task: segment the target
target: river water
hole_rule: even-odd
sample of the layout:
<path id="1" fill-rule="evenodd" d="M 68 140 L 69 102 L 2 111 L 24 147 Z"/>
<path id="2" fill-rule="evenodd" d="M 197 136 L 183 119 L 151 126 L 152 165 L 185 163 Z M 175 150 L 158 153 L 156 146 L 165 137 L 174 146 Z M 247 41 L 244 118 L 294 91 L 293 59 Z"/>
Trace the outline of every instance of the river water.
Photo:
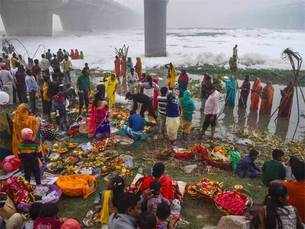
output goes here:
<path id="1" fill-rule="evenodd" d="M 274 94 L 272 110 L 272 114 L 276 111 L 269 121 L 267 117 L 258 117 L 260 116 L 250 112 L 249 108 L 250 106 L 250 94 L 248 100 L 246 113 L 238 115 L 238 105 L 239 91 L 237 94 L 236 101 L 236 105 L 233 111 L 224 108 L 225 98 L 224 94 L 221 96 L 219 121 L 218 130 L 219 135 L 223 137 L 227 137 L 237 130 L 243 127 L 248 130 L 256 130 L 254 129 L 264 130 L 277 135 L 284 139 L 292 139 L 295 131 L 296 131 L 294 139 L 300 140 L 304 138 L 305 134 L 305 102 L 302 98 L 299 91 L 300 111 L 298 115 L 297 100 L 297 94 L 295 90 L 293 103 L 290 120 L 277 120 L 277 109 L 280 104 L 281 96 L 281 92 L 285 87 L 285 85 L 273 85 L 274 89 Z M 194 118 L 194 123 L 195 127 L 200 127 L 203 120 L 203 116 L 200 111 L 201 105 L 200 101 L 196 100 L 196 110 Z M 197 75 L 192 75 L 191 78 L 195 80 L 201 77 Z M 300 88 L 305 94 L 305 87 Z M 242 82 L 238 81 L 239 86 L 241 86 Z M 297 126 L 298 120 L 299 116 L 299 123 Z M 253 82 L 251 82 L 252 87 Z"/>

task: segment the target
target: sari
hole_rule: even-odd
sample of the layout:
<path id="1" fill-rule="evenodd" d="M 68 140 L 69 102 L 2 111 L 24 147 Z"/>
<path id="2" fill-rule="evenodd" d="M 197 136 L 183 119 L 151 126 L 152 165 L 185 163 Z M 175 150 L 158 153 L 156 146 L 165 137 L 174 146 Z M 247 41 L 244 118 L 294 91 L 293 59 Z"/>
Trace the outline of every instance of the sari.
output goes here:
<path id="1" fill-rule="evenodd" d="M 137 73 L 138 77 L 138 79 L 140 79 L 142 75 L 143 71 L 142 67 L 142 63 L 141 58 L 137 57 L 139 58 L 136 58 L 135 72 Z"/>
<path id="2" fill-rule="evenodd" d="M 19 144 L 22 142 L 21 131 L 22 129 L 26 128 L 30 128 L 33 132 L 33 136 L 37 137 L 38 129 L 39 131 L 40 122 L 38 118 L 30 114 L 29 108 L 28 108 L 26 104 L 20 104 L 17 108 L 13 115 L 12 121 L 13 125 L 12 138 L 12 151 L 14 155 L 17 155 L 19 150 L 18 149 Z"/>
<path id="3" fill-rule="evenodd" d="M 173 64 L 170 63 L 168 70 L 168 86 L 170 90 L 174 89 L 176 85 L 177 76 L 175 68 L 173 65 Z"/>
<path id="4" fill-rule="evenodd" d="M 116 92 L 117 84 L 117 80 L 114 78 L 113 80 L 112 77 L 110 77 L 107 82 L 106 87 L 106 91 L 108 103 L 108 105 L 111 109 L 115 104 Z"/>
<path id="5" fill-rule="evenodd" d="M 235 102 L 237 87 L 237 83 L 236 79 L 232 76 L 231 75 L 229 79 L 225 81 L 226 91 L 226 105 L 230 107 L 234 107 L 235 106 Z"/>
<path id="6" fill-rule="evenodd" d="M 260 114 L 269 115 L 271 114 L 272 105 L 273 101 L 274 89 L 272 85 L 273 84 L 268 84 L 263 88 L 262 93 L 261 100 L 260 113 Z"/>
<path id="7" fill-rule="evenodd" d="M 282 96 L 280 104 L 278 113 L 278 117 L 281 118 L 289 119 L 290 117 L 292 107 L 293 103 L 294 89 L 294 87 L 292 83 L 290 83 L 285 89 L 281 91 L 281 94 Z"/>
<path id="8" fill-rule="evenodd" d="M 247 79 L 243 81 L 241 88 L 239 102 L 239 107 L 242 108 L 246 109 L 247 108 L 247 104 L 248 98 L 250 91 L 251 88 L 250 81 Z"/>
<path id="9" fill-rule="evenodd" d="M 11 152 L 11 134 L 10 119 L 9 114 L 7 111 L 4 111 L 0 112 L 0 151 L 1 155 L 0 159 L 2 159 L 6 156 Z"/>
<path id="10" fill-rule="evenodd" d="M 97 107 L 93 105 L 92 105 L 89 111 L 89 113 L 87 121 L 88 131 L 88 135 L 91 137 L 95 137 L 99 138 L 108 137 L 110 136 L 110 124 L 108 119 L 109 113 L 108 107 L 107 106 L 103 107 Z"/>
<path id="11" fill-rule="evenodd" d="M 121 75 L 121 62 L 119 58 L 116 58 L 114 62 L 115 69 L 114 67 L 116 77 L 120 77 Z"/>
<path id="12" fill-rule="evenodd" d="M 260 100 L 260 96 L 262 89 L 262 87 L 260 79 L 256 79 L 252 87 L 251 94 L 251 102 L 250 109 L 253 111 L 257 111 L 259 107 Z"/>
<path id="13" fill-rule="evenodd" d="M 186 91 L 188 86 L 189 78 L 187 73 L 186 72 L 182 72 L 179 77 L 178 81 L 179 89 L 179 97 L 183 97 L 184 93 L 184 91 Z"/>

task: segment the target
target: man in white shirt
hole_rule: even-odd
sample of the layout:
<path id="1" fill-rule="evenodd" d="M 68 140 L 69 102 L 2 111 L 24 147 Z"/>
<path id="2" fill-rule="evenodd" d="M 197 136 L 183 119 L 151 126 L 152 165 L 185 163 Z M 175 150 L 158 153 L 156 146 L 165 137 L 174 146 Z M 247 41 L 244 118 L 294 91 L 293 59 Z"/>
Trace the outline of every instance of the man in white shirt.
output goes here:
<path id="1" fill-rule="evenodd" d="M 220 94 L 215 88 L 215 86 L 212 86 L 210 94 L 207 100 L 206 100 L 204 112 L 205 118 L 202 128 L 202 134 L 205 135 L 205 132 L 210 125 L 211 127 L 211 135 L 213 139 L 214 137 L 216 124 L 217 120 L 217 116 L 219 112 L 219 102 Z"/>
<path id="2" fill-rule="evenodd" d="M 42 58 L 40 62 L 40 67 L 42 72 L 49 70 L 50 64 L 49 60 L 47 59 L 46 58 L 45 54 L 42 54 L 41 56 Z"/>

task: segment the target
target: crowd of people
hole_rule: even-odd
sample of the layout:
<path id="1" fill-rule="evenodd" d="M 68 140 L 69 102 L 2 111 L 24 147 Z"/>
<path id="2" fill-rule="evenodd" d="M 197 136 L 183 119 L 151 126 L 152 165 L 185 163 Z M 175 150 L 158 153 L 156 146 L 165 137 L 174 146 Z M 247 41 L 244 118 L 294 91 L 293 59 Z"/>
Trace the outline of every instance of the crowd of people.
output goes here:
<path id="1" fill-rule="evenodd" d="M 129 137 L 135 140 L 140 140 L 144 133 L 146 114 L 150 117 L 155 125 L 155 132 L 158 137 L 167 139 L 169 146 L 177 145 L 177 140 L 189 142 L 191 137 L 193 117 L 196 109 L 195 101 L 189 88 L 190 78 L 185 70 L 178 75 L 172 62 L 166 66 L 168 72 L 165 81 L 158 76 L 144 73 L 141 58 L 135 59 L 137 64 L 133 65 L 131 58 L 125 59 L 119 56 L 115 57 L 113 73 L 104 74 L 103 83 L 92 85 L 88 63 L 84 66 L 74 83 L 70 73 L 73 69 L 71 59 L 75 59 L 76 51 L 73 51 L 73 56 L 60 48 L 55 55 L 49 50 L 39 59 L 24 61 L 21 55 L 14 53 L 10 56 L 4 53 L 0 61 L 0 113 L 0 147 L 1 159 L 11 154 L 17 155 L 21 158 L 25 179 L 29 182 L 33 174 L 38 190 L 41 183 L 40 172 L 40 156 L 37 151 L 41 140 L 39 132 L 42 121 L 53 122 L 51 113 L 56 112 L 58 129 L 63 132 L 67 131 L 71 124 L 68 114 L 74 103 L 78 105 L 78 115 L 86 120 L 88 138 L 101 139 L 108 138 L 111 134 L 110 120 L 112 111 L 115 107 L 116 97 L 120 94 L 133 103 L 128 120 L 122 131 Z M 152 169 L 152 174 L 142 178 L 137 190 L 130 193 L 121 177 L 114 177 L 109 183 L 102 196 L 101 222 L 109 225 L 109 229 L 126 228 L 173 228 L 180 217 L 180 208 L 181 195 L 174 180 L 165 174 L 165 165 L 157 162 Z M 259 153 L 252 149 L 238 164 L 235 173 L 242 178 L 254 178 L 261 176 L 264 184 L 269 187 L 269 193 L 260 222 L 268 228 L 298 228 L 305 220 L 305 195 L 304 191 L 305 173 L 304 161 L 292 156 L 286 169 L 280 160 L 284 155 L 283 151 L 275 149 L 272 153 L 273 159 L 260 168 L 254 163 Z M 256 79 L 252 87 L 247 76 L 239 89 L 235 76 L 230 76 L 225 82 L 226 93 L 225 108 L 234 109 L 238 90 L 241 90 L 237 105 L 239 111 L 247 109 L 248 99 L 250 94 L 250 111 L 269 116 L 271 112 L 274 90 L 270 82 L 263 88 L 260 80 Z M 201 86 L 201 110 L 205 116 L 201 129 L 201 138 L 206 132 L 211 126 L 211 136 L 214 137 L 218 117 L 220 113 L 220 94 L 212 76 L 204 74 Z M 53 205 L 33 205 L 31 216 L 35 228 L 63 228 L 80 228 L 78 222 L 72 219 L 61 219 L 57 217 L 58 209 Z M 282 92 L 282 98 L 279 108 L 279 118 L 290 118 L 293 97 L 294 83 L 292 82 Z M 7 107 L 16 109 L 12 114 Z M 38 104 L 42 104 L 42 112 L 39 108 Z M 178 137 L 179 129 L 182 134 Z M 78 94 L 78 101 L 74 100 Z"/>

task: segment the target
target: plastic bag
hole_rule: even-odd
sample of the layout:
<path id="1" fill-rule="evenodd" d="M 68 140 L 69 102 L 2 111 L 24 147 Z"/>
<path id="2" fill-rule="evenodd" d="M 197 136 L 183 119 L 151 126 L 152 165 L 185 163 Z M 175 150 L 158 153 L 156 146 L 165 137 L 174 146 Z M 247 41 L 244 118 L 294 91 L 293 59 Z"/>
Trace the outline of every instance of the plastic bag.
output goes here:
<path id="1" fill-rule="evenodd" d="M 234 173 L 240 160 L 241 159 L 240 152 L 236 150 L 232 150 L 230 151 L 229 152 L 229 158 L 232 168 L 233 172 L 234 170 Z"/>
<path id="2" fill-rule="evenodd" d="M 2 163 L 3 169 L 6 173 L 8 173 L 12 172 L 20 168 L 21 163 L 20 159 L 14 155 L 11 155 L 6 157 L 5 158 Z"/>

